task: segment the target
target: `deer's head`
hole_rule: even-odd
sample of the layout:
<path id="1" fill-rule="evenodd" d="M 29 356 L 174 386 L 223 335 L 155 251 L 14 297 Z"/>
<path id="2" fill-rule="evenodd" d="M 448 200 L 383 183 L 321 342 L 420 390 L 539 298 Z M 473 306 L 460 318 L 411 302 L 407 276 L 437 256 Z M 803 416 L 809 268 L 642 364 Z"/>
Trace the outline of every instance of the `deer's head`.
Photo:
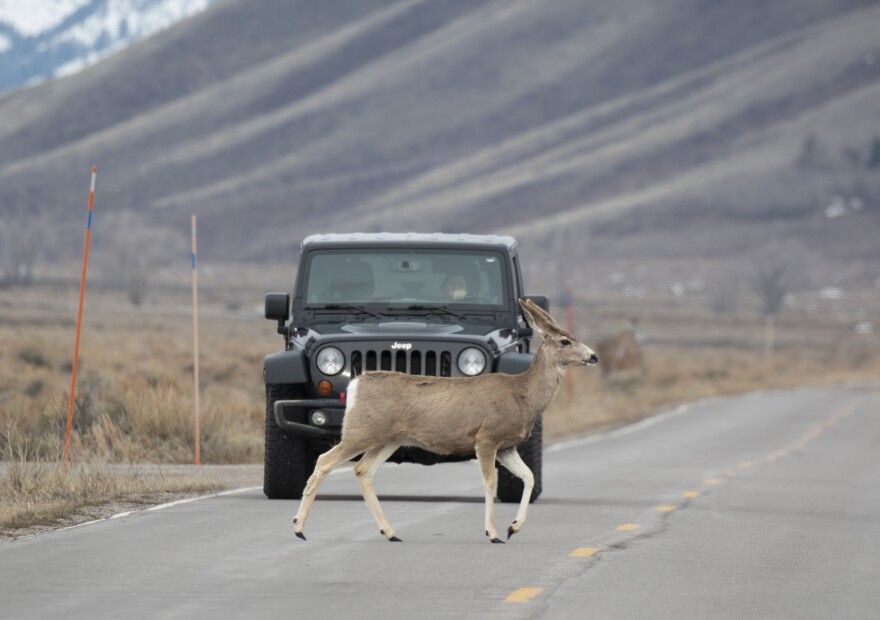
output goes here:
<path id="1" fill-rule="evenodd" d="M 519 301 L 529 325 L 542 336 L 542 346 L 552 351 L 554 359 L 561 365 L 590 365 L 599 362 L 596 354 L 588 347 L 579 341 L 569 332 L 558 325 L 553 317 L 532 301 L 527 299 L 520 299 Z"/>

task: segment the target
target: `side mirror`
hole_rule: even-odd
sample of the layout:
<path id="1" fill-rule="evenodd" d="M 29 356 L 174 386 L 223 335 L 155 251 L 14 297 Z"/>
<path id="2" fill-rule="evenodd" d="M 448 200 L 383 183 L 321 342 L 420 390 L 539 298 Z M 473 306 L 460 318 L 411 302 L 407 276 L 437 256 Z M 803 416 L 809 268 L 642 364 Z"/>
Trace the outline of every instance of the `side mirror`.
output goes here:
<path id="1" fill-rule="evenodd" d="M 289 336 L 289 328 L 284 326 L 290 315 L 290 298 L 289 294 L 283 293 L 267 293 L 265 300 L 265 318 L 278 321 L 278 333 L 288 338 Z"/>
<path id="2" fill-rule="evenodd" d="M 271 320 L 276 320 L 282 323 L 286 322 L 290 315 L 290 298 L 289 294 L 283 293 L 268 293 L 265 298 L 265 318 Z"/>
<path id="3" fill-rule="evenodd" d="M 545 312 L 549 312 L 549 301 L 547 296 L 543 295 L 528 295 L 524 298 L 530 300 L 542 308 Z"/>

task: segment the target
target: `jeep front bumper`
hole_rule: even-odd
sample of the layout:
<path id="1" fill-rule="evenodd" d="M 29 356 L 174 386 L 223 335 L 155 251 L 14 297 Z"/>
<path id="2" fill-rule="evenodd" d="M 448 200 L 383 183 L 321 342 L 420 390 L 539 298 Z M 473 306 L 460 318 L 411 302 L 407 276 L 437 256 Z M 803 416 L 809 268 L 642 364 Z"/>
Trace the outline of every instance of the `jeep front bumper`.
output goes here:
<path id="1" fill-rule="evenodd" d="M 341 434 L 341 427 L 346 405 L 338 399 L 299 399 L 297 400 L 279 400 L 274 403 L 274 414 L 277 426 L 286 432 L 313 437 L 328 438 L 339 438 Z M 326 416 L 325 425 L 317 426 L 310 423 L 313 411 L 321 410 Z M 298 422 L 292 420 L 305 420 L 305 422 Z"/>

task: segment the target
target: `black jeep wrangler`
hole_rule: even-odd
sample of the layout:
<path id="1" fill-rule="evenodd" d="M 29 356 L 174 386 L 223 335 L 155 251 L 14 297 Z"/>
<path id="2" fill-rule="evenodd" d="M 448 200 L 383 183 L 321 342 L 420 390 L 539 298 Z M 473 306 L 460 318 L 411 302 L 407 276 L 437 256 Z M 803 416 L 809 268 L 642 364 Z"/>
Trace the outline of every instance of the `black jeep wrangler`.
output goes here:
<path id="1" fill-rule="evenodd" d="M 268 498 L 300 498 L 318 456 L 340 440 L 345 407 L 345 394 L 349 381 L 358 374 L 378 369 L 433 376 L 474 376 L 484 373 L 521 373 L 529 367 L 533 356 L 529 353 L 532 331 L 527 325 L 516 299 L 524 297 L 516 241 L 512 237 L 453 234 L 355 234 L 312 235 L 303 241 L 292 305 L 288 293 L 271 293 L 266 296 L 265 318 L 278 321 L 278 332 L 284 336 L 285 349 L 265 357 L 263 372 L 266 389 L 264 492 Z M 530 437 L 518 449 L 536 477 L 532 501 L 541 493 L 542 422 L 539 418 Z M 415 447 L 401 447 L 389 460 L 427 464 L 463 459 L 437 455 Z M 523 483 L 502 467 L 498 475 L 498 497 L 503 502 L 519 502 Z M 547 297 L 531 296 L 532 300 L 547 309 Z"/>

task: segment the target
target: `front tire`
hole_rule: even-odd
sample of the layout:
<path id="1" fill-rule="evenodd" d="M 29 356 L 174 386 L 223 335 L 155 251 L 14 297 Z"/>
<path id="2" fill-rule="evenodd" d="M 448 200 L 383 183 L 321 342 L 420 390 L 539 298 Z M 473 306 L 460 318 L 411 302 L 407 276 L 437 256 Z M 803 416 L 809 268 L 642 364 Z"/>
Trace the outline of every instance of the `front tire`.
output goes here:
<path id="1" fill-rule="evenodd" d="M 307 445 L 305 439 L 301 436 L 285 432 L 277 425 L 274 414 L 275 401 L 305 398 L 305 391 L 301 386 L 286 384 L 268 384 L 266 388 L 267 401 L 265 431 L 264 482 L 263 486 L 264 494 L 270 499 L 298 499 L 302 497 L 303 490 L 315 467 L 315 456 Z M 296 421 L 305 422 L 305 419 Z"/>
<path id="2" fill-rule="evenodd" d="M 540 495 L 542 491 L 542 458 L 543 454 L 542 423 L 543 417 L 539 416 L 532 430 L 530 437 L 517 448 L 522 459 L 533 473 L 535 482 L 530 499 L 530 503 L 534 502 Z M 500 501 L 506 503 L 520 503 L 524 488 L 524 483 L 502 466 L 498 466 L 497 495 Z"/>

